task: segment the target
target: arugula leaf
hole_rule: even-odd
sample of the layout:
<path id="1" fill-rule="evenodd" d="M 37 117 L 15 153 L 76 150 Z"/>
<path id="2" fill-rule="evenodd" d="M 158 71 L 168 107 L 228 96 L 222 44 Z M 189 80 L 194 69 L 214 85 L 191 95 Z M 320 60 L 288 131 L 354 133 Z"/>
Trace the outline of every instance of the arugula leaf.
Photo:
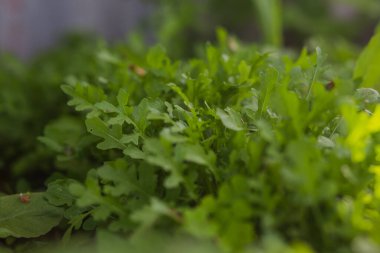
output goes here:
<path id="1" fill-rule="evenodd" d="M 90 118 L 86 120 L 86 126 L 88 131 L 94 135 L 100 137 L 104 139 L 105 140 L 96 146 L 100 149 L 104 150 L 116 148 L 119 149 L 123 149 L 127 147 L 120 141 L 122 134 L 121 125 L 113 125 L 109 128 L 106 123 L 97 117 L 93 117 L 95 118 Z"/>
<path id="2" fill-rule="evenodd" d="M 227 108 L 224 110 L 222 110 L 218 108 L 216 112 L 216 113 L 221 120 L 223 124 L 225 127 L 235 131 L 239 131 L 244 130 L 244 126 L 241 118 L 238 113 L 231 108 Z"/>
<path id="3" fill-rule="evenodd" d="M 12 195 L 0 197 L 0 238 L 6 238 L 10 236 L 18 238 L 29 238 L 38 237 L 47 233 L 61 221 L 63 212 L 61 208 L 49 204 L 45 199 L 45 193 L 31 193 L 27 195 L 31 198 L 29 201 L 24 203 L 20 199 L 20 195 Z"/>
<path id="4" fill-rule="evenodd" d="M 356 63 L 355 69 L 353 75 L 354 78 L 362 78 L 361 87 L 379 87 L 380 79 L 380 74 L 377 70 L 377 66 L 379 66 L 380 62 L 380 31 L 377 31 L 375 35 L 372 37 L 367 46 L 364 50 L 360 55 Z"/>

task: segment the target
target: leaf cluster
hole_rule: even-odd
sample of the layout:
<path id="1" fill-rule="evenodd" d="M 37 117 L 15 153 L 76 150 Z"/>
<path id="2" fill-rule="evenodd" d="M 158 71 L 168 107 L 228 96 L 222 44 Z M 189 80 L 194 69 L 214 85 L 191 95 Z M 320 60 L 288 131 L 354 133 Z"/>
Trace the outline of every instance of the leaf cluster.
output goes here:
<path id="1" fill-rule="evenodd" d="M 332 63 L 321 48 L 303 49 L 298 56 L 281 50 L 270 51 L 253 45 L 245 45 L 232 38 L 223 30 L 217 30 L 218 45 L 206 44 L 197 58 L 181 61 L 171 59 L 162 46 L 156 46 L 145 52 L 136 52 L 127 45 L 107 46 L 99 43 L 89 54 L 82 52 L 77 57 L 89 63 L 86 67 L 75 69 L 60 88 L 69 98 L 68 104 L 75 112 L 64 107 L 64 113 L 47 125 L 39 138 L 45 152 L 56 159 L 52 166 L 62 173 L 49 178 L 47 193 L 34 195 L 65 218 L 56 229 L 64 228 L 63 241 L 54 251 L 97 250 L 101 252 L 155 252 L 159 246 L 166 252 L 291 252 L 365 252 L 366 248 L 378 252 L 380 243 L 380 134 L 380 118 L 379 93 L 368 82 L 378 78 L 369 65 L 377 61 L 372 52 L 378 52 L 376 35 L 359 59 L 355 68 L 346 62 L 340 64 Z M 5 209 L 7 215 L 0 215 L 0 237 L 14 236 L 31 237 L 24 231 L 12 230 L 18 219 L 2 221 L 10 212 Z M 0 204 L 7 203 L 13 197 L 0 197 Z M 49 223 L 37 217 L 39 222 L 51 227 L 54 222 Z M 75 247 L 77 238 L 86 244 Z M 95 233 L 97 238 L 87 237 Z"/>

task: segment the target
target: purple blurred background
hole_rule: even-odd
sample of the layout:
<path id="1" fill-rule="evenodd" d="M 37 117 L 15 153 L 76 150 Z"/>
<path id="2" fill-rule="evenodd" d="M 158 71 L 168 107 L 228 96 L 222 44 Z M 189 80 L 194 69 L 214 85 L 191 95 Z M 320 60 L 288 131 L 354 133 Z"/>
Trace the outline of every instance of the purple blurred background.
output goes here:
<path id="1" fill-rule="evenodd" d="M 124 38 L 126 33 L 134 29 L 151 10 L 151 6 L 148 5 L 139 0 L 0 0 L 0 50 L 10 52 L 22 58 L 27 58 L 36 53 L 52 45 L 64 34 L 70 31 L 78 31 L 93 32 L 111 40 Z"/>

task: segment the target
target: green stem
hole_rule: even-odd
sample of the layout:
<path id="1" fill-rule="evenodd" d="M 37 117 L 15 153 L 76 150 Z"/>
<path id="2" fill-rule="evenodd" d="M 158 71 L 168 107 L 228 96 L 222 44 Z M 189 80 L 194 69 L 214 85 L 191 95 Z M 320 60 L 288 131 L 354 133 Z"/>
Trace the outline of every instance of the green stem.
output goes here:
<path id="1" fill-rule="evenodd" d="M 314 70 L 313 75 L 311 81 L 309 85 L 308 92 L 306 98 L 306 100 L 309 100 L 311 95 L 312 89 L 316 79 L 317 74 L 319 69 L 318 64 L 314 67 Z"/>
<path id="2" fill-rule="evenodd" d="M 258 16 L 265 42 L 274 46 L 280 47 L 283 43 L 282 28 L 282 7 L 281 0 L 252 0 L 254 5 L 256 6 Z"/>

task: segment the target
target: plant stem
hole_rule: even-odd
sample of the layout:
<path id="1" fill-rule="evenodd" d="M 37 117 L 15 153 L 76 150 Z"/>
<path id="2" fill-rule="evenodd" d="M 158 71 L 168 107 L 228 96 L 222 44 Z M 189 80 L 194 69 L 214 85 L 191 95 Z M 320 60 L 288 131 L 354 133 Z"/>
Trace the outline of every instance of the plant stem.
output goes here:
<path id="1" fill-rule="evenodd" d="M 261 25 L 261 29 L 263 34 L 265 43 L 271 44 L 271 45 L 279 47 L 283 44 L 282 29 L 282 7 L 281 0 L 252 0 L 254 5 L 255 5 L 258 13 L 259 21 Z"/>

